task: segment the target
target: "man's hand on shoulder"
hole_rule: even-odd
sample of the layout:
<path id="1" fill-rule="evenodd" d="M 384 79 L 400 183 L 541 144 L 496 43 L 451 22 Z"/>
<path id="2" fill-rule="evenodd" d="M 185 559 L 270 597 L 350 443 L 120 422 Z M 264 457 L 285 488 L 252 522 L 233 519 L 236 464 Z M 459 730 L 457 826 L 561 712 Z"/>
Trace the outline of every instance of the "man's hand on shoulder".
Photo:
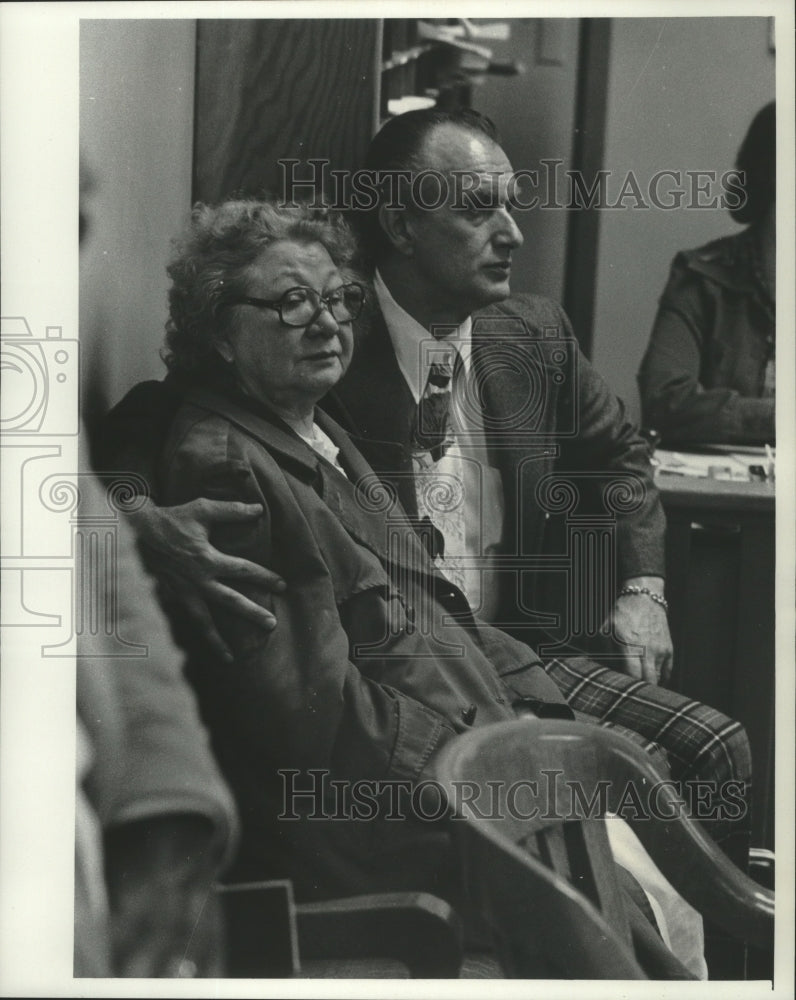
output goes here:
<path id="1" fill-rule="evenodd" d="M 229 584 L 240 583 L 254 584 L 274 592 L 284 591 L 286 585 L 277 574 L 257 564 L 242 558 L 228 555 L 213 547 L 209 540 L 212 527 L 217 524 L 255 520 L 263 514 L 261 505 L 201 498 L 179 506 L 159 507 L 149 500 L 130 517 L 139 539 L 146 549 L 147 563 L 191 618 L 199 633 L 223 659 L 232 659 L 229 650 L 216 629 L 207 604 L 220 606 L 270 630 L 276 626 L 276 619 L 271 613 L 237 591 Z"/>
<path id="2" fill-rule="evenodd" d="M 663 599 L 664 588 L 663 579 L 659 577 L 637 577 L 623 581 L 612 611 L 613 634 L 619 642 L 618 651 L 623 654 L 619 669 L 631 676 L 642 679 L 653 684 L 665 684 L 671 676 L 673 651 L 665 606 L 655 597 Z M 643 651 L 640 657 L 627 649 L 627 645 L 641 647 Z"/>

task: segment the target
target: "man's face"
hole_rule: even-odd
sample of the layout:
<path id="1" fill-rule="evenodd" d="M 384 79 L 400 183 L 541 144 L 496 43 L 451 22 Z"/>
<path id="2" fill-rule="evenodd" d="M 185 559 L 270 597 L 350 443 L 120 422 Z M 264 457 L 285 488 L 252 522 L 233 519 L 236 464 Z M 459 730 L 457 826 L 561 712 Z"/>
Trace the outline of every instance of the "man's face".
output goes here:
<path id="1" fill-rule="evenodd" d="M 440 125 L 430 133 L 421 152 L 421 169 L 437 170 L 448 179 L 448 199 L 440 208 L 425 210 L 412 206 L 406 214 L 413 241 L 411 260 L 417 281 L 429 306 L 435 310 L 464 315 L 510 295 L 511 253 L 522 244 L 523 238 L 511 214 L 512 207 L 507 201 L 507 186 L 513 170 L 503 150 L 486 136 L 452 125 Z M 430 179 L 426 203 L 432 203 L 439 187 Z"/>

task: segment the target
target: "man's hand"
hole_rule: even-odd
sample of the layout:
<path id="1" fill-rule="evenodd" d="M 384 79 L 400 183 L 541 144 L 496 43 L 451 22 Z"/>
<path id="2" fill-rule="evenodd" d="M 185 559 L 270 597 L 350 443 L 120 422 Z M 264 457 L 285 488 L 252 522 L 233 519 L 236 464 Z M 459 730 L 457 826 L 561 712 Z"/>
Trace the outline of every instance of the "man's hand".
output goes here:
<path id="1" fill-rule="evenodd" d="M 219 656 L 228 661 L 232 659 L 231 653 L 216 629 L 207 605 L 215 604 L 244 617 L 268 630 L 275 628 L 276 620 L 271 613 L 246 597 L 223 581 L 255 584 L 273 592 L 284 591 L 285 583 L 273 572 L 245 559 L 224 554 L 209 543 L 210 530 L 215 524 L 255 520 L 263 513 L 260 504 L 198 499 L 177 507 L 159 507 L 149 501 L 129 517 L 146 551 L 147 563 L 192 619 L 198 632 Z"/>
<path id="2" fill-rule="evenodd" d="M 165 977 L 219 976 L 223 974 L 222 932 L 219 907 L 213 889 L 217 859 L 211 852 L 212 826 L 206 818 L 191 814 L 176 814 L 122 824 L 106 834 L 106 875 L 111 915 L 111 935 L 115 975 L 138 978 Z"/>
<path id="3" fill-rule="evenodd" d="M 613 633 L 621 643 L 643 647 L 643 652 L 640 657 L 631 653 L 624 645 L 616 647 L 623 657 L 619 669 L 631 676 L 642 679 L 653 684 L 666 683 L 671 675 L 673 650 L 665 609 L 646 594 L 629 594 L 616 598 L 612 613 Z M 658 577 L 639 577 L 625 580 L 620 588 L 627 586 L 646 587 L 654 593 L 663 595 L 663 580 Z"/>

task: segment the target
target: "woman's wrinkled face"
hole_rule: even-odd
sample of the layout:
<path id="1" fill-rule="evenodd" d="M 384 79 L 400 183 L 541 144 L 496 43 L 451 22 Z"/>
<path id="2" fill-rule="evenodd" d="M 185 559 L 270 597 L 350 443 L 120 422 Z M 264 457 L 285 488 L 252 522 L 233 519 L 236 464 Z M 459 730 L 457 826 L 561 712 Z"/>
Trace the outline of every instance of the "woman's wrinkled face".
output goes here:
<path id="1" fill-rule="evenodd" d="M 234 306 L 229 330 L 219 335 L 216 346 L 221 356 L 233 366 L 238 382 L 246 393 L 279 409 L 307 411 L 335 385 L 347 370 L 353 351 L 352 322 L 338 322 L 325 307 L 307 327 L 284 326 L 277 311 L 262 306 L 239 304 Z M 277 302 L 291 289 L 305 287 L 325 297 L 339 289 L 346 281 L 323 245 L 286 240 L 273 243 L 248 269 L 244 278 L 242 295 Z"/>

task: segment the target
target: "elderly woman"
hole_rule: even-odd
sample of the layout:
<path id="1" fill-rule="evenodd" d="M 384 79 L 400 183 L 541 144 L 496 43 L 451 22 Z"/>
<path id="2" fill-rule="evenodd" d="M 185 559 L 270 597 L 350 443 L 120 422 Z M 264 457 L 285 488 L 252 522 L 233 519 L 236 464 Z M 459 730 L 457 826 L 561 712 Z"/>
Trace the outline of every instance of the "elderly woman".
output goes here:
<path id="1" fill-rule="evenodd" d="M 160 472 L 164 504 L 179 504 L 198 497 L 259 503 L 264 513 L 256 523 L 225 524 L 213 537 L 218 548 L 276 570 L 288 585 L 280 594 L 249 588 L 248 595 L 273 611 L 279 624 L 270 633 L 224 610 L 215 612 L 219 629 L 235 654 L 231 666 L 195 649 L 192 674 L 220 761 L 238 798 L 244 839 L 234 879 L 288 874 L 303 895 L 416 887 L 453 895 L 446 838 L 435 825 L 414 818 L 408 793 L 443 742 L 472 725 L 514 718 L 516 705 L 572 715 L 528 646 L 475 621 L 462 594 L 437 572 L 397 502 L 385 491 L 342 431 L 315 406 L 348 368 L 354 344 L 353 324 L 364 304 L 365 289 L 348 270 L 354 249 L 346 226 L 323 212 L 240 201 L 194 209 L 192 225 L 169 270 L 172 282 L 165 360 L 184 398 L 165 445 Z M 409 820 L 397 824 L 384 818 L 390 807 Z M 362 783 L 393 780 L 391 789 Z"/>
<path id="2" fill-rule="evenodd" d="M 730 212 L 736 222 L 748 224 L 745 230 L 676 256 L 660 303 L 652 335 L 638 376 L 645 425 L 659 431 L 667 443 L 706 443 L 763 444 L 775 441 L 775 320 L 776 164 L 775 105 L 773 101 L 756 114 L 737 156 L 737 166 L 744 176 L 744 202 Z"/>

